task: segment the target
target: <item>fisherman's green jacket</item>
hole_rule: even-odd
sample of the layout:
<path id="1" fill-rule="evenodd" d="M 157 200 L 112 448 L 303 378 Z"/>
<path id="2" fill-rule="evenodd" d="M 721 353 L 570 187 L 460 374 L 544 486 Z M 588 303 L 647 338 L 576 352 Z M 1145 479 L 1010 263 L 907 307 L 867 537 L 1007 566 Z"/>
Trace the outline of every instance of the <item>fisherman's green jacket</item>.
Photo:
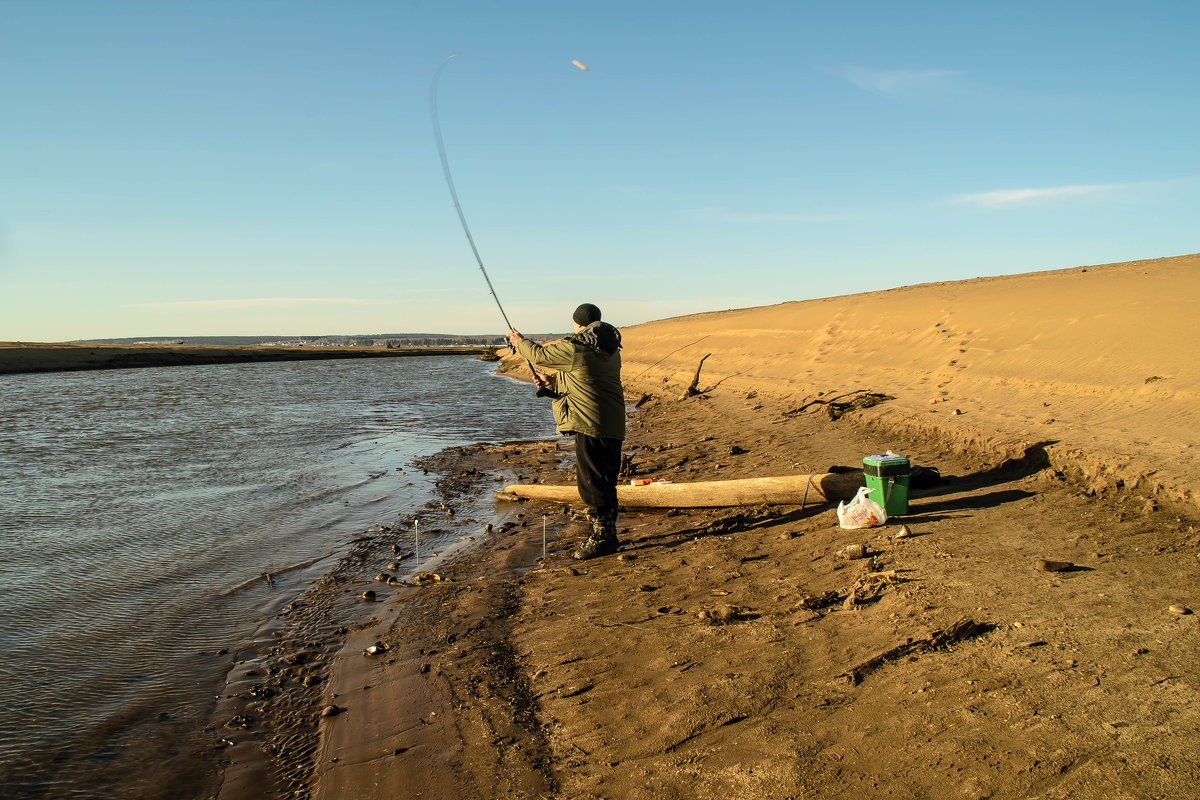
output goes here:
<path id="1" fill-rule="evenodd" d="M 552 402 L 557 433 L 562 434 L 579 433 L 599 438 L 625 439 L 625 403 L 621 377 L 620 332 L 606 322 L 595 322 L 576 334 L 542 345 L 523 338 L 517 344 L 518 353 L 536 366 L 557 370 L 555 389 L 560 396 Z"/>

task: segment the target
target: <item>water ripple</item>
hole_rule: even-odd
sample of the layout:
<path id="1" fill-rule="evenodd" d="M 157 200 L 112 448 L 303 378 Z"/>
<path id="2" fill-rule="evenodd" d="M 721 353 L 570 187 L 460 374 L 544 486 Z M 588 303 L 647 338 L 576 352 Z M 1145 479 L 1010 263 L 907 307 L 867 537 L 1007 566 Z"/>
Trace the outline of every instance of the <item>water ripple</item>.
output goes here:
<path id="1" fill-rule="evenodd" d="M 214 653 L 239 645 L 259 623 L 266 599 L 302 590 L 299 578 L 267 586 L 254 578 L 325 557 L 372 523 L 420 508 L 431 490 L 429 477 L 397 473 L 415 457 L 457 444 L 551 434 L 548 409 L 520 385 L 493 376 L 488 366 L 460 356 L 428 358 L 216 366 L 5 376 L 0 397 L 0 558 L 0 712 L 14 724 L 0 728 L 0 783 L 16 795 L 63 797 L 106 795 L 116 786 L 134 786 L 146 764 L 167 757 L 206 723 L 206 709 L 229 663 Z M 157 796 L 145 785 L 135 794 Z"/>

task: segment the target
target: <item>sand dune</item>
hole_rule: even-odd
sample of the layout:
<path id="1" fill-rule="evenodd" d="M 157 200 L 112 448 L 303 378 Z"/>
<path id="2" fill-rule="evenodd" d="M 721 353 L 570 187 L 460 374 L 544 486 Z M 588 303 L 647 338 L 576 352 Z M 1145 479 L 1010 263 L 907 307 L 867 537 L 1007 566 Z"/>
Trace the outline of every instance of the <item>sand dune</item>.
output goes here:
<path id="1" fill-rule="evenodd" d="M 1091 481 L 1099 492 L 1119 486 L 1192 504 L 1200 501 L 1200 395 L 1200 338 L 1194 331 L 1200 315 L 1200 254 L 1176 257 L 899 288 L 893 290 L 668 319 L 625 328 L 625 379 L 631 389 L 667 393 L 682 390 L 707 352 L 699 388 L 719 385 L 716 391 L 750 393 L 786 408 L 856 390 L 872 390 L 895 398 L 868 411 L 884 426 L 927 429 L 965 445 L 1015 453 L 1041 442 L 1055 467 Z M 817 414 L 825 407 L 818 403 L 807 410 Z"/>

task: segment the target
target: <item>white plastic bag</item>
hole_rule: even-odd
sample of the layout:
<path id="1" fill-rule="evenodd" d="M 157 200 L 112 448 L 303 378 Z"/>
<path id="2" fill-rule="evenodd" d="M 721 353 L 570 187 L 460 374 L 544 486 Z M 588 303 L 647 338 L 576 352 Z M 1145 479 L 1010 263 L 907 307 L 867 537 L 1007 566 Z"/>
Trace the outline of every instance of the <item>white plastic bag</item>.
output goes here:
<path id="1" fill-rule="evenodd" d="M 840 527 L 844 529 L 866 528 L 885 524 L 887 519 L 886 511 L 880 504 L 869 497 L 871 489 L 864 486 L 859 489 L 854 499 L 848 504 L 840 501 L 837 512 Z"/>

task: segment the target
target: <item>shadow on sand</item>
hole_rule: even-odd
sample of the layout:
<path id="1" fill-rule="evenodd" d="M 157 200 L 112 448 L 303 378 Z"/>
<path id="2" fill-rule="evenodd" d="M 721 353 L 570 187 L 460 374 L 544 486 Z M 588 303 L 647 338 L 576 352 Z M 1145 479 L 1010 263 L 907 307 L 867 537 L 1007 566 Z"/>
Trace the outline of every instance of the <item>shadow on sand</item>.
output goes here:
<path id="1" fill-rule="evenodd" d="M 894 516 L 897 522 L 911 520 L 923 523 L 962 517 L 962 512 L 995 507 L 1034 496 L 1033 492 L 1020 489 L 1003 489 L 977 494 L 979 490 L 1022 479 L 1040 471 L 1050 464 L 1045 448 L 1057 442 L 1043 441 L 1028 447 L 1022 454 L 982 471 L 961 476 L 947 475 L 937 486 L 910 491 L 915 501 L 906 514 Z M 655 547 L 673 548 L 692 540 L 708 536 L 756 530 L 766 530 L 795 523 L 827 511 L 827 507 L 814 505 L 805 509 L 759 508 L 739 510 L 690 528 L 625 541 L 625 550 L 633 551 Z M 945 498 L 930 502 L 925 498 Z"/>
<path id="2" fill-rule="evenodd" d="M 950 475 L 943 476 L 943 483 L 917 492 L 921 497 L 928 497 L 977 490 L 1022 479 L 1037 473 L 1050 465 L 1050 459 L 1046 451 L 1047 447 L 1057 444 L 1057 440 L 1048 440 L 1031 445 L 1019 456 L 1008 459 L 997 465 L 981 471 L 960 476 Z"/>

